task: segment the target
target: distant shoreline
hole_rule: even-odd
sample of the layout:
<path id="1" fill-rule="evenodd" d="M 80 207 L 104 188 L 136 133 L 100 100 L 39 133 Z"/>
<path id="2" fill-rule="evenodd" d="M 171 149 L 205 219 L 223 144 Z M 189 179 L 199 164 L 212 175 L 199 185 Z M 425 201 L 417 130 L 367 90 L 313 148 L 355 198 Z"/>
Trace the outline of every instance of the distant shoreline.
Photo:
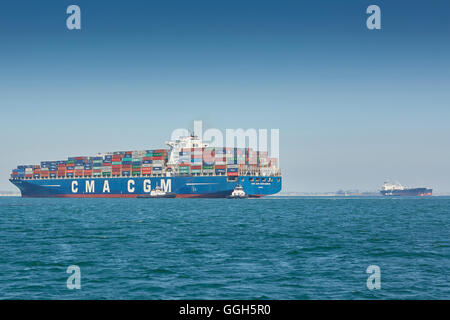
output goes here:
<path id="1" fill-rule="evenodd" d="M 20 193 L 12 192 L 0 192 L 0 197 L 20 197 L 21 195 Z"/>
<path id="2" fill-rule="evenodd" d="M 379 193 L 351 193 L 347 194 L 333 193 L 332 192 L 328 193 L 316 193 L 289 192 L 285 193 L 281 193 L 265 196 L 268 197 L 344 197 L 385 197 Z M 445 196 L 450 196 L 450 193 L 437 193 L 430 196 L 432 197 Z"/>
<path id="3" fill-rule="evenodd" d="M 373 193 L 361 194 L 347 194 L 325 193 L 297 193 L 294 192 L 290 193 L 281 193 L 272 195 L 268 195 L 264 197 L 343 197 L 341 198 L 350 197 L 384 197 L 380 194 Z M 1 193 L 0 191 L 0 197 L 21 197 L 21 193 Z M 441 193 L 443 194 L 434 194 L 430 197 L 449 196 L 450 196 L 450 194 L 446 193 Z"/>

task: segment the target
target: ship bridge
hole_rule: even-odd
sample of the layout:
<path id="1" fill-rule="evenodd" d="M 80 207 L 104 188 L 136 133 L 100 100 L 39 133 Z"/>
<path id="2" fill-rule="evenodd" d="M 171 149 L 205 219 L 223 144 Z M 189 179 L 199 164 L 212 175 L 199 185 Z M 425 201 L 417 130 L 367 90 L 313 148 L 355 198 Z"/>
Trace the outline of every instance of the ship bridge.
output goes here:
<path id="1" fill-rule="evenodd" d="M 194 135 L 189 136 L 185 136 L 175 140 L 170 141 L 166 141 L 166 143 L 170 148 L 169 153 L 168 164 L 174 165 L 178 164 L 180 159 L 179 154 L 183 148 L 204 148 L 210 146 L 206 143 L 204 143 L 201 139 Z"/>

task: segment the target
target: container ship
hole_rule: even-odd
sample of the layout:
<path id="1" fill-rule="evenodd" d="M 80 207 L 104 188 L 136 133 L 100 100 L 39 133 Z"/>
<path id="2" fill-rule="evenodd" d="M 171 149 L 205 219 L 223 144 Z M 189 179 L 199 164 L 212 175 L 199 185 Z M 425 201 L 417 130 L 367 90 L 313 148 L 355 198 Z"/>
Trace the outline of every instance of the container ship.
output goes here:
<path id="1" fill-rule="evenodd" d="M 380 193 L 384 196 L 431 196 L 432 194 L 432 189 L 422 187 L 420 188 L 406 188 L 404 187 L 400 184 L 390 184 L 392 183 L 385 182 L 382 187 L 380 191 Z"/>
<path id="2" fill-rule="evenodd" d="M 10 180 L 21 192 L 22 197 L 50 197 L 93 198 L 122 197 L 131 198 L 149 194 L 156 188 L 175 195 L 179 198 L 228 197 L 236 187 L 241 187 L 249 197 L 260 197 L 277 193 L 281 190 L 282 180 L 277 158 L 269 158 L 267 152 L 253 150 L 249 148 L 210 147 L 196 136 L 192 135 L 166 142 L 168 149 L 100 153 L 92 157 L 70 157 L 66 160 L 40 162 L 40 165 L 20 165 L 12 171 Z"/>

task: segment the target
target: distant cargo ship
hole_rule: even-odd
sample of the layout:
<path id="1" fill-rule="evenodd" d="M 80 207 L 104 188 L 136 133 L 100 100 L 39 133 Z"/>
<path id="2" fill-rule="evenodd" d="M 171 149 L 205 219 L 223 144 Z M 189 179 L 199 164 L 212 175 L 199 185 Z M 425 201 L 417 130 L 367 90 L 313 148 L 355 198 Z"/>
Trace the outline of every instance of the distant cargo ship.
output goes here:
<path id="1" fill-rule="evenodd" d="M 432 194 L 432 189 L 422 187 L 420 188 L 406 188 L 399 184 L 393 184 L 386 182 L 385 182 L 380 191 L 383 196 L 431 196 Z"/>
<path id="2" fill-rule="evenodd" d="M 150 194 L 152 190 L 158 188 L 177 197 L 228 197 L 237 185 L 241 185 L 249 197 L 259 197 L 277 193 L 281 190 L 282 180 L 277 158 L 269 158 L 267 152 L 257 151 L 247 148 L 210 147 L 195 136 L 191 135 L 167 143 L 169 149 L 109 152 L 92 157 L 70 157 L 66 160 L 56 161 L 44 161 L 37 165 L 20 165 L 12 171 L 10 181 L 20 189 L 22 197 L 68 197 L 72 198 L 115 197 L 125 197 L 130 198 Z"/>

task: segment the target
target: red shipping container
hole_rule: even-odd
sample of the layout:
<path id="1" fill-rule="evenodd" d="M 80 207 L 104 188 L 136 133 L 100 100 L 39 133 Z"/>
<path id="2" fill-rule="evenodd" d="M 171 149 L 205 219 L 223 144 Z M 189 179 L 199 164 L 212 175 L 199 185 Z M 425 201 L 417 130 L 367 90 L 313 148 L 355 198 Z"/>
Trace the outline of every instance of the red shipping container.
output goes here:
<path id="1" fill-rule="evenodd" d="M 206 161 L 210 162 L 214 161 L 215 157 L 215 151 L 213 150 L 209 150 L 211 151 L 204 151 L 203 154 L 203 159 Z"/>
<path id="2" fill-rule="evenodd" d="M 226 169 L 226 165 L 215 165 L 215 168 L 218 169 Z"/>
<path id="3" fill-rule="evenodd" d="M 238 176 L 238 172 L 227 172 L 227 176 Z"/>
<path id="4" fill-rule="evenodd" d="M 192 165 L 191 168 L 193 170 L 197 170 L 202 169 L 202 166 L 198 165 Z"/>
<path id="5" fill-rule="evenodd" d="M 92 175 L 92 170 L 84 170 L 84 175 Z"/>
<path id="6" fill-rule="evenodd" d="M 155 156 L 151 157 L 152 158 L 148 160 L 163 160 L 166 158 L 163 156 Z"/>

